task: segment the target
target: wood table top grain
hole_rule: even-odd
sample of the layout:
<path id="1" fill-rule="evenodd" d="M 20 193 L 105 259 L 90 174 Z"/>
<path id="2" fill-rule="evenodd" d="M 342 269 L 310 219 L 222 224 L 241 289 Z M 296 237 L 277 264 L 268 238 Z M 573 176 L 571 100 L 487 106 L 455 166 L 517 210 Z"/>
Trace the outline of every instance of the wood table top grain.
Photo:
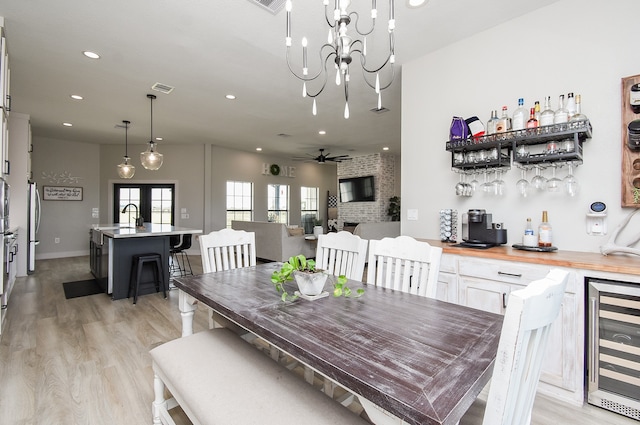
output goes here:
<path id="1" fill-rule="evenodd" d="M 502 325 L 502 316 L 436 300 L 380 288 L 354 281 L 348 281 L 352 289 L 362 286 L 367 290 L 362 298 L 335 298 L 331 296 L 311 301 L 301 299 L 283 304 L 270 281 L 271 273 L 280 267 L 280 263 L 269 263 L 252 267 L 185 277 L 175 279 L 175 284 L 179 289 L 350 390 L 410 424 L 456 424 L 490 379 Z M 291 282 L 288 291 L 293 293 L 295 283 Z"/>

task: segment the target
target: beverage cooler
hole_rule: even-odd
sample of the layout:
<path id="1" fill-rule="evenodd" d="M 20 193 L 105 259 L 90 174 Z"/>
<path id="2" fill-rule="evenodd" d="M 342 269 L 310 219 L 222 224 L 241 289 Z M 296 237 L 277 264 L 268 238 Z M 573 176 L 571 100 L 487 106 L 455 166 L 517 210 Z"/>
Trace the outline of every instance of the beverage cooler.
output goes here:
<path id="1" fill-rule="evenodd" d="M 621 282 L 587 278 L 588 293 L 587 304 L 588 315 L 587 354 L 588 402 L 595 405 L 640 421 L 640 283 Z"/>

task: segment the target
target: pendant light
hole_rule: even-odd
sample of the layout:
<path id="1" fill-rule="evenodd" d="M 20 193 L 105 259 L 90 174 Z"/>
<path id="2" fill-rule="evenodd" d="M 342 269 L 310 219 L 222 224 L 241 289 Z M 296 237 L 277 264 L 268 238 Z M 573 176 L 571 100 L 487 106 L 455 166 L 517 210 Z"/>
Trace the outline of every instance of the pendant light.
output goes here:
<path id="1" fill-rule="evenodd" d="M 128 126 L 131 122 L 127 120 L 122 120 L 125 125 L 125 155 L 123 158 L 123 162 L 117 166 L 118 168 L 118 173 L 121 178 L 126 179 L 130 179 L 134 176 L 135 172 L 135 166 L 129 163 L 130 159 L 128 156 Z"/>
<path id="2" fill-rule="evenodd" d="M 150 123 L 151 135 L 148 147 L 146 151 L 141 153 L 140 156 L 141 162 L 144 168 L 150 170 L 158 170 L 162 166 L 163 162 L 163 155 L 157 151 L 157 145 L 154 141 L 153 136 L 153 100 L 156 99 L 156 96 L 152 94 L 147 94 L 147 96 L 150 100 L 151 106 Z"/>

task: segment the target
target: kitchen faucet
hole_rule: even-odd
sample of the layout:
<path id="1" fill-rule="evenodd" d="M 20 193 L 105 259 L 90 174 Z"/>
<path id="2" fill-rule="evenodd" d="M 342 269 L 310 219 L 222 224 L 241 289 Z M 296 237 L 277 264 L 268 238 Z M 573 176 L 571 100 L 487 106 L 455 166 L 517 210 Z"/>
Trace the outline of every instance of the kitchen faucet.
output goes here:
<path id="1" fill-rule="evenodd" d="M 143 227 L 144 225 L 144 221 L 143 217 L 139 215 L 139 211 L 137 205 L 133 204 L 134 203 L 130 203 L 126 205 L 125 205 L 121 213 L 125 213 L 128 207 L 131 206 L 135 207 L 136 212 L 135 223 L 136 227 Z"/>

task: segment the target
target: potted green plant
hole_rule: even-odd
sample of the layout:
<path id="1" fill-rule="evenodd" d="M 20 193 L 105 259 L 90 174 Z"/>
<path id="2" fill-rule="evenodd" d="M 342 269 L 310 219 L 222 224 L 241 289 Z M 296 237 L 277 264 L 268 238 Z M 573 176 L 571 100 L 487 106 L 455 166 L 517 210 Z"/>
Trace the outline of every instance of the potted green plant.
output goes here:
<path id="1" fill-rule="evenodd" d="M 311 296 L 316 296 L 322 293 L 329 275 L 322 270 L 316 269 L 314 259 L 308 259 L 303 255 L 298 255 L 290 258 L 287 262 L 283 263 L 280 269 L 272 273 L 271 280 L 283 301 L 292 301 L 298 298 L 298 294 L 290 295 L 284 286 L 287 281 L 296 280 L 300 294 Z M 343 274 L 335 278 L 333 285 L 333 296 L 358 297 L 364 293 L 364 289 L 359 288 L 354 296 L 352 291 L 347 285 L 347 278 Z"/>
<path id="2" fill-rule="evenodd" d="M 314 236 L 318 237 L 321 233 L 322 235 L 324 231 L 323 226 L 323 222 L 321 218 L 316 218 L 318 217 L 314 218 L 314 226 L 313 230 Z"/>
<path id="3" fill-rule="evenodd" d="M 391 216 L 391 221 L 400 221 L 401 210 L 400 205 L 400 199 L 398 196 L 394 196 L 389 199 L 389 205 L 387 215 Z"/>

